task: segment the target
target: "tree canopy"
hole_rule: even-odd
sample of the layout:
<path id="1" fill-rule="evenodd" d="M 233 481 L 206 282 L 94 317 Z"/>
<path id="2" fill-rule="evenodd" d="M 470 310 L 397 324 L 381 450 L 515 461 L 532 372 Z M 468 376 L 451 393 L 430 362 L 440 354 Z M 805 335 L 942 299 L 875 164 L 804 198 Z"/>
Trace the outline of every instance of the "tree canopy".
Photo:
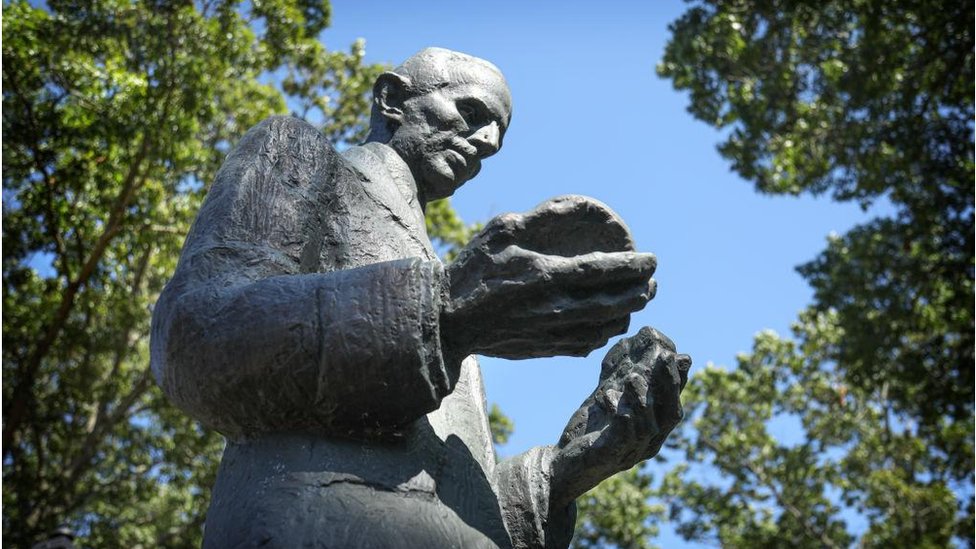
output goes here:
<path id="1" fill-rule="evenodd" d="M 834 312 L 845 333 L 831 354 L 849 372 L 850 381 L 868 389 L 888 383 L 888 397 L 932 425 L 948 414 L 957 419 L 969 418 L 973 409 L 973 168 L 973 3 L 885 2 L 864 1 L 820 3 L 740 1 L 698 2 L 672 26 L 673 35 L 658 71 L 692 96 L 689 111 L 696 117 L 728 132 L 719 150 L 741 176 L 754 182 L 758 191 L 777 194 L 830 193 L 836 200 L 889 201 L 896 212 L 832 240 L 824 253 L 799 269 L 815 289 L 815 309 Z"/>
<path id="2" fill-rule="evenodd" d="M 668 503 L 670 521 L 684 539 L 729 547 L 937 547 L 973 544 L 974 264 L 973 220 L 974 166 L 973 158 L 974 78 L 973 3 L 834 1 L 691 0 L 688 11 L 671 25 L 672 36 L 657 71 L 690 96 L 689 113 L 721 131 L 720 155 L 761 193 L 826 195 L 886 212 L 842 235 L 829 235 L 825 251 L 797 269 L 813 288 L 813 303 L 797 318 L 791 338 L 764 331 L 755 338 L 752 352 L 739 357 L 734 368 L 708 366 L 692 376 L 683 396 L 687 416 L 664 454 L 675 466 L 657 483 L 645 472 L 612 480 L 627 485 L 624 491 L 607 483 L 585 499 L 575 545 L 647 546 L 665 512 L 634 513 L 634 493 Z"/>
<path id="3" fill-rule="evenodd" d="M 840 201 L 854 200 L 866 207 L 881 200 L 891 212 L 829 239 L 825 252 L 797 269 L 814 288 L 813 302 L 796 323 L 792 341 L 767 332 L 757 336 L 752 353 L 739 358 L 736 369 L 708 368 L 693 378 L 686 390 L 687 419 L 673 446 L 683 462 L 663 482 L 659 494 L 672 502 L 672 516 L 687 539 L 716 541 L 729 547 L 846 547 L 857 541 L 861 546 L 940 547 L 973 536 L 973 192 L 973 2 L 819 2 L 697 1 L 671 28 L 673 35 L 657 71 L 691 96 L 690 113 L 724 132 L 719 151 L 760 192 L 774 194 L 825 193 Z M 701 481 L 702 466 L 720 474 L 714 482 Z"/>

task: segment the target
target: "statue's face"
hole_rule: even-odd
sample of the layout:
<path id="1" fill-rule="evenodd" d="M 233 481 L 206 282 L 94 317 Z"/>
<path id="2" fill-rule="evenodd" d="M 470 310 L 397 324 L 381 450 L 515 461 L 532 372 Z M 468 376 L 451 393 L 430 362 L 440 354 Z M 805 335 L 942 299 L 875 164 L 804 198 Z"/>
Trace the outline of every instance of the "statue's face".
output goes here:
<path id="1" fill-rule="evenodd" d="M 403 102 L 403 116 L 390 144 L 408 164 L 417 181 L 418 187 L 428 201 L 449 196 L 481 170 L 481 160 L 499 151 L 511 116 L 511 100 L 508 88 L 503 78 L 489 67 L 476 65 L 464 67 L 456 81 L 426 93 L 410 97 Z"/>

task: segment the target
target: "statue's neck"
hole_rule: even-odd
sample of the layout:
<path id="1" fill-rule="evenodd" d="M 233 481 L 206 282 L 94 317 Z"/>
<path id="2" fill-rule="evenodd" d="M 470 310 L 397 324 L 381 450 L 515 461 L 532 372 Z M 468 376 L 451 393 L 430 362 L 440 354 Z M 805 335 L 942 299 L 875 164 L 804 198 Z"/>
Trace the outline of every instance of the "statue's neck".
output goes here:
<path id="1" fill-rule="evenodd" d="M 388 145 L 374 141 L 348 149 L 343 155 L 371 181 L 392 183 L 398 190 L 412 209 L 419 211 L 422 217 L 426 204 L 424 198 L 420 193 L 415 179 L 406 162 Z"/>

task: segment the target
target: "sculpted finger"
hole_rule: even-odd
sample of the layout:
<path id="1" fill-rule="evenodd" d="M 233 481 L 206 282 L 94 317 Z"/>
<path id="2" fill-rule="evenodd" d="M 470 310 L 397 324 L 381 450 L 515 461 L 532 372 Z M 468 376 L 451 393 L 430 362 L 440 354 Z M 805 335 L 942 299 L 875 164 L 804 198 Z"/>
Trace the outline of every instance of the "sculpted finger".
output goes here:
<path id="1" fill-rule="evenodd" d="M 566 195 L 547 200 L 521 218 L 523 232 L 515 237 L 519 245 L 542 253 L 570 257 L 596 251 L 609 252 L 634 251 L 634 243 L 629 231 L 621 218 L 606 205 L 592 198 L 576 195 Z"/>
<path id="2" fill-rule="evenodd" d="M 489 252 L 481 247 L 469 247 L 462 251 L 457 258 L 447 269 L 450 281 L 450 291 L 452 299 L 473 304 L 494 300 L 496 308 L 504 305 L 504 301 L 520 300 L 549 290 L 543 285 L 550 277 L 549 272 L 551 268 L 545 256 L 513 245 L 509 245 L 499 252 Z"/>
<path id="3" fill-rule="evenodd" d="M 651 437 L 643 453 L 642 460 L 650 459 L 659 453 L 667 438 L 668 433 L 664 433 L 659 435 Z"/>
<path id="4" fill-rule="evenodd" d="M 607 206 L 598 200 L 578 195 L 565 195 L 545 201 L 532 210 L 522 214 L 509 213 L 493 218 L 475 238 L 488 248 L 496 252 L 512 244 L 546 255 L 575 256 L 597 251 L 608 252 L 634 251 L 634 244 L 630 232 L 621 218 Z"/>
<path id="5" fill-rule="evenodd" d="M 512 213 L 507 213 L 492 218 L 478 234 L 472 239 L 472 243 L 478 245 L 488 252 L 498 252 L 515 243 L 514 236 L 523 224 L 523 215 Z"/>
<path id="6" fill-rule="evenodd" d="M 644 308 L 650 299 L 650 286 L 646 283 L 625 285 L 614 291 L 602 291 L 598 288 L 570 291 L 558 291 L 554 297 L 543 296 L 528 302 L 522 307 L 513 312 L 513 318 L 533 320 L 542 325 L 559 326 L 578 324 L 600 324 L 623 317 Z"/>
<path id="7" fill-rule="evenodd" d="M 488 356 L 513 359 L 536 358 L 556 356 L 585 356 L 595 349 L 604 346 L 610 338 L 626 331 L 629 325 L 629 316 L 600 323 L 582 323 L 541 329 L 537 327 L 513 324 L 496 330 L 490 342 L 473 350 Z"/>
<path id="8" fill-rule="evenodd" d="M 604 322 L 597 323 L 583 322 L 576 324 L 572 324 L 548 330 L 545 336 L 552 342 L 552 347 L 555 352 L 551 355 L 570 356 L 585 356 L 594 350 L 604 346 L 610 338 L 625 332 L 629 326 L 629 315 L 622 318 L 617 318 Z"/>
<path id="9" fill-rule="evenodd" d="M 677 357 L 677 365 L 680 378 L 680 390 L 683 390 L 687 383 L 690 369 L 692 364 L 692 360 L 690 356 L 686 354 L 679 354 Z"/>
<path id="10" fill-rule="evenodd" d="M 629 317 L 616 319 L 598 325 L 582 325 L 570 326 L 554 333 L 553 337 L 561 339 L 556 343 L 557 355 L 572 356 L 586 356 L 591 352 L 606 345 L 610 338 L 625 333 L 629 325 Z"/>
<path id="11" fill-rule="evenodd" d="M 636 371 L 630 373 L 624 378 L 623 391 L 624 397 L 622 401 L 627 403 L 630 409 L 636 411 L 640 411 L 647 407 L 648 401 L 648 394 L 650 390 L 649 380 L 640 372 Z"/>
<path id="12" fill-rule="evenodd" d="M 551 256 L 543 256 L 542 265 L 552 283 L 570 286 L 596 286 L 634 281 L 649 281 L 656 268 L 656 258 L 653 254 L 633 252 L 593 252 L 573 257 Z"/>
<path id="13" fill-rule="evenodd" d="M 662 423 L 660 426 L 663 431 L 670 431 L 680 420 L 682 416 L 682 410 L 679 397 L 681 388 L 681 381 L 678 361 L 673 354 L 667 353 L 658 357 L 653 368 L 652 377 L 655 405 Z"/>
<path id="14" fill-rule="evenodd" d="M 649 326 L 644 326 L 638 333 L 634 339 L 640 342 L 639 346 L 644 349 L 660 352 L 662 348 L 672 352 L 676 352 L 676 347 L 672 340 L 659 331 Z"/>
<path id="15" fill-rule="evenodd" d="M 542 254 L 513 245 L 497 253 L 487 254 L 479 250 L 464 251 L 448 270 L 451 277 L 451 296 L 479 300 L 487 293 L 498 297 L 507 296 L 529 299 L 542 295 L 553 295 L 557 292 L 590 288 L 604 289 L 608 288 L 619 289 L 628 285 L 655 288 L 648 285 L 656 265 L 656 258 L 651 254 L 631 252 L 618 252 L 612 253 L 596 252 L 574 257 L 566 257 Z M 468 274 L 465 269 L 474 271 Z"/>

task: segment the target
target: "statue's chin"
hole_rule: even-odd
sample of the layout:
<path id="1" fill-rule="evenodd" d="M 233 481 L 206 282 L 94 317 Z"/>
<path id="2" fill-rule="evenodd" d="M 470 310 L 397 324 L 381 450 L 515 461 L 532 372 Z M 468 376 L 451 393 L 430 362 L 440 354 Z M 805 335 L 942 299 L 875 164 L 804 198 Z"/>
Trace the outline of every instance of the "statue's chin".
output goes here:
<path id="1" fill-rule="evenodd" d="M 464 166 L 460 165 L 454 168 L 444 159 L 438 157 L 425 166 L 423 187 L 426 200 L 430 201 L 451 196 L 468 178 Z"/>

